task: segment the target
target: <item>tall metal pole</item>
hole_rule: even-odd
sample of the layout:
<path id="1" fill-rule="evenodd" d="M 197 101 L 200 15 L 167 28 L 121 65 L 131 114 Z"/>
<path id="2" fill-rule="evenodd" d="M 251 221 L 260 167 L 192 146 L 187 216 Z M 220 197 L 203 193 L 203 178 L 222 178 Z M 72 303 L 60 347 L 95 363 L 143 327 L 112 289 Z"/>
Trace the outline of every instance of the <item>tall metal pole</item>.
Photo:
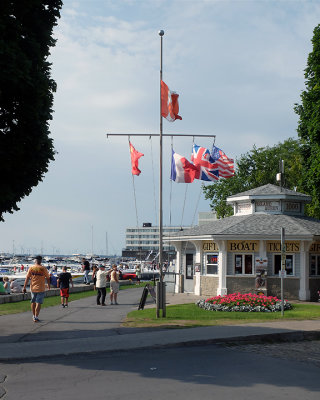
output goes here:
<path id="1" fill-rule="evenodd" d="M 285 269 L 286 258 L 285 239 L 285 230 L 282 226 L 281 231 L 281 315 L 284 316 L 284 286 L 283 288 Z"/>
<path id="2" fill-rule="evenodd" d="M 93 250 L 94 252 L 93 247 L 93 225 L 91 225 L 91 253 L 92 257 L 91 257 L 92 259 L 92 263 L 93 261 Z"/>
<path id="3" fill-rule="evenodd" d="M 162 145 L 163 123 L 162 112 L 161 89 L 162 74 L 163 52 L 163 41 L 164 31 L 160 29 L 159 33 L 160 39 L 160 121 L 159 144 L 159 275 L 160 279 L 158 287 L 157 306 L 157 318 L 159 318 L 160 314 L 159 310 L 162 309 L 163 303 L 162 299 L 163 289 L 163 275 L 162 277 L 163 269 L 162 271 L 163 263 L 163 215 L 162 192 L 162 162 L 163 158 L 162 151 Z"/>

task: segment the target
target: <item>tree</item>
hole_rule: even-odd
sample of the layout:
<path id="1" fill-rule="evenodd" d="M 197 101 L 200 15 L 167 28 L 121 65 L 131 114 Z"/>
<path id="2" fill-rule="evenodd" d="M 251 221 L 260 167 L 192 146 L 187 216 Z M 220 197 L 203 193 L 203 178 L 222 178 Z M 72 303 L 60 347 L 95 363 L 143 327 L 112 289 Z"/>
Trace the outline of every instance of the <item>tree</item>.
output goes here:
<path id="1" fill-rule="evenodd" d="M 320 24 L 314 30 L 314 35 L 312 39 L 313 51 L 309 54 L 305 71 L 305 79 L 306 90 L 302 92 L 301 97 L 302 104 L 296 104 L 294 109 L 299 116 L 297 132 L 301 140 L 301 150 L 303 167 L 302 172 L 302 186 L 305 192 L 312 196 L 312 202 L 307 207 L 308 214 L 313 217 L 320 218 Z"/>
<path id="2" fill-rule="evenodd" d="M 30 194 L 33 187 L 37 186 L 44 176 L 48 169 L 49 162 L 54 159 L 54 150 L 53 141 L 49 136 L 49 122 L 52 118 L 53 94 L 57 88 L 49 73 L 51 65 L 47 60 L 50 53 L 50 47 L 55 46 L 55 41 L 52 37 L 53 28 L 57 23 L 62 5 L 62 0 L 1 0 L 0 5 L 0 152 L 0 175 L 1 181 L 0 218 L 3 222 L 3 212 L 11 212 L 19 210 L 17 204 L 24 197 Z"/>
<path id="3" fill-rule="evenodd" d="M 276 184 L 276 175 L 279 171 L 279 161 L 284 159 L 285 169 L 284 187 L 300 190 L 301 186 L 300 180 L 302 167 L 299 141 L 290 138 L 272 147 L 257 148 L 254 146 L 252 150 L 240 156 L 240 160 L 236 160 L 236 171 L 234 177 L 227 179 L 222 179 L 208 186 L 204 187 L 205 198 L 211 200 L 210 207 L 216 211 L 218 218 L 232 215 L 233 211 L 232 207 L 226 203 L 226 198 L 232 195 L 264 185 L 269 183 Z"/>

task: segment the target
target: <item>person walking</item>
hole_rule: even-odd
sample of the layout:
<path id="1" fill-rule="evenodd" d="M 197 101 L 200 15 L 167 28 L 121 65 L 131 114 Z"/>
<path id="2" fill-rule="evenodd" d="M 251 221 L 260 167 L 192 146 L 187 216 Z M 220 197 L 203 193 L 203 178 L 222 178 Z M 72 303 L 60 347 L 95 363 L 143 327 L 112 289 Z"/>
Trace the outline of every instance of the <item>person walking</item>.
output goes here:
<path id="1" fill-rule="evenodd" d="M 84 284 L 88 285 L 90 284 L 89 275 L 90 269 L 90 265 L 88 261 L 84 257 L 82 260 L 82 270 L 84 273 Z"/>
<path id="2" fill-rule="evenodd" d="M 62 271 L 63 272 L 58 275 L 57 283 L 57 287 L 60 287 L 61 305 L 63 308 L 68 307 L 69 290 L 70 284 L 71 283 L 73 289 L 73 284 L 72 277 L 71 273 L 67 272 L 67 267 L 63 265 Z"/>
<path id="3" fill-rule="evenodd" d="M 31 304 L 31 308 L 33 315 L 33 322 L 39 322 L 39 316 L 42 304 L 44 299 L 45 293 L 45 281 L 47 281 L 48 290 L 50 290 L 50 277 L 47 268 L 41 265 L 42 257 L 38 255 L 35 259 L 35 265 L 29 268 L 24 284 L 23 289 L 23 293 L 26 293 L 26 288 L 30 279 Z"/>
<path id="4" fill-rule="evenodd" d="M 119 279 L 116 265 L 113 265 L 112 268 L 110 275 L 110 298 L 111 304 L 113 304 L 118 305 L 117 301 L 117 297 L 119 290 Z"/>
<path id="5" fill-rule="evenodd" d="M 99 269 L 96 273 L 95 275 L 96 277 L 96 281 L 95 285 L 98 292 L 97 291 L 97 295 L 96 302 L 97 300 L 97 305 L 106 306 L 105 302 L 106 294 L 107 276 L 107 272 L 105 271 L 105 267 L 104 265 L 100 265 Z"/>

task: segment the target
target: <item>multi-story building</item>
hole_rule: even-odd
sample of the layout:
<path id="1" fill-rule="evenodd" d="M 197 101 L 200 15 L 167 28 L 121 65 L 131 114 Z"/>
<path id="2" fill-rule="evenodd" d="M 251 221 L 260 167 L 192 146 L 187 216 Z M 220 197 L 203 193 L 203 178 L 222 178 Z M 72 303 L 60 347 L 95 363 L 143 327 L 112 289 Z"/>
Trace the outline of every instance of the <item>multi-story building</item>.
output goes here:
<path id="1" fill-rule="evenodd" d="M 132 257 L 143 260 L 147 259 L 150 261 L 157 260 L 159 249 L 159 226 L 154 226 L 150 223 L 143 223 L 143 227 L 130 227 L 126 229 L 126 247 L 122 251 L 122 257 Z M 163 255 L 164 261 L 170 261 L 175 258 L 176 252 L 174 246 L 171 245 L 170 242 L 166 242 L 163 247 Z M 163 226 L 163 234 L 164 236 L 186 229 L 186 227 L 168 226 Z"/>

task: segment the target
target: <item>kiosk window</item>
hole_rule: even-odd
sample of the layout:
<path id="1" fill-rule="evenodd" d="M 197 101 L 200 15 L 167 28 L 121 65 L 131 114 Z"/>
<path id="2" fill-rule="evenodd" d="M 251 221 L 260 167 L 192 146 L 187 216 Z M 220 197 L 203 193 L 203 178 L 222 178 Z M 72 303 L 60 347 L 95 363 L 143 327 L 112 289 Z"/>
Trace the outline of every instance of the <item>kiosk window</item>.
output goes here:
<path id="1" fill-rule="evenodd" d="M 293 254 L 287 254 L 286 257 L 286 264 L 285 269 L 287 273 L 287 275 L 293 275 Z M 280 270 L 281 270 L 281 254 L 274 254 L 274 274 L 277 275 L 278 275 Z"/>
<path id="2" fill-rule="evenodd" d="M 193 279 L 193 254 L 186 254 L 186 279 Z"/>
<path id="3" fill-rule="evenodd" d="M 206 254 L 206 270 L 208 275 L 217 275 L 218 273 L 218 254 Z"/>
<path id="4" fill-rule="evenodd" d="M 252 254 L 235 254 L 235 259 L 234 257 L 235 263 L 235 274 L 237 275 L 241 274 L 246 275 L 252 275 L 253 273 L 253 258 Z"/>
<path id="5" fill-rule="evenodd" d="M 320 275 L 320 255 L 311 255 L 310 260 L 310 276 Z"/>

